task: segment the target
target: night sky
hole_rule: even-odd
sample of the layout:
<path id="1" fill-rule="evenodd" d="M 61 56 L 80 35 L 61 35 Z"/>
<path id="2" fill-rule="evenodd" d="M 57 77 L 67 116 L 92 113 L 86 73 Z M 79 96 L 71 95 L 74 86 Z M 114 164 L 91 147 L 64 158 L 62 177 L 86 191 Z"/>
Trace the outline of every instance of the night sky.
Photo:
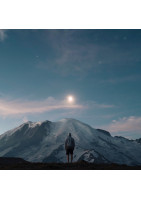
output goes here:
<path id="1" fill-rule="evenodd" d="M 57 30 L 0 30 L 0 134 L 27 121 L 45 121 L 43 120 L 57 121 L 63 118 L 74 118 L 90 125 L 95 128 L 101 128 L 109 131 L 113 136 L 118 135 L 132 139 L 141 137 L 141 91 L 140 87 L 141 83 L 141 30 L 85 30 Z"/>

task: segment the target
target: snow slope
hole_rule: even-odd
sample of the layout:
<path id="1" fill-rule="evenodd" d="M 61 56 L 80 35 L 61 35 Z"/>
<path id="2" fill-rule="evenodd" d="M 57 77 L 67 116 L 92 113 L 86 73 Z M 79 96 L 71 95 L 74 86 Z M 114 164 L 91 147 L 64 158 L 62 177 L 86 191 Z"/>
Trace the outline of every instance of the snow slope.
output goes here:
<path id="1" fill-rule="evenodd" d="M 64 147 L 64 143 L 67 136 L 70 131 L 75 140 L 76 146 L 74 153 L 74 161 L 81 160 L 85 160 L 92 163 L 109 163 L 109 162 L 121 164 L 134 165 L 141 165 L 141 146 L 138 142 L 134 141 L 121 137 L 113 137 L 107 132 L 103 130 L 93 128 L 86 124 L 74 119 L 63 119 L 57 122 L 46 121 L 42 122 L 29 122 L 25 123 L 20 126 L 5 133 L 0 136 L 0 157 L 20 157 L 28 161 L 41 162 L 66 162 L 66 157 Z"/>

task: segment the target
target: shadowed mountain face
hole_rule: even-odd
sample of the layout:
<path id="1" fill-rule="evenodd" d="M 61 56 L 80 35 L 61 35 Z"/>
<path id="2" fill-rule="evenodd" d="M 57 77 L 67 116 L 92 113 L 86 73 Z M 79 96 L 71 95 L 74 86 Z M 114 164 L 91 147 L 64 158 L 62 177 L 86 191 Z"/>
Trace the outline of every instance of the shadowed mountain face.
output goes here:
<path id="1" fill-rule="evenodd" d="M 135 140 L 137 141 L 137 142 L 141 144 L 141 138 Z"/>
<path id="2" fill-rule="evenodd" d="M 66 162 L 66 159 L 64 143 L 67 136 L 69 132 L 71 132 L 76 144 L 74 152 L 74 161 L 84 160 L 91 163 L 98 163 L 96 164 L 105 163 L 113 163 L 131 165 L 141 165 L 141 145 L 136 141 L 132 141 L 122 137 L 112 137 L 109 132 L 99 129 L 95 129 L 86 124 L 74 119 L 64 119 L 57 122 L 53 122 L 47 121 L 34 123 L 30 122 L 25 123 L 18 127 L 5 133 L 0 136 L 0 157 L 19 157 L 24 159 L 28 161 L 37 162 Z"/>

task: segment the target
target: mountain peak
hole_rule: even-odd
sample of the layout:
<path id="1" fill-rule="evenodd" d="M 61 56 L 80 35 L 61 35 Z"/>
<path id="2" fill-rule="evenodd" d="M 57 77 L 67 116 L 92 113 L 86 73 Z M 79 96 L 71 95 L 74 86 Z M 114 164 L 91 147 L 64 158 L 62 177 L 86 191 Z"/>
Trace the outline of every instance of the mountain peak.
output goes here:
<path id="1" fill-rule="evenodd" d="M 136 142 L 128 142 L 130 140 L 117 137 L 112 137 L 109 132 L 99 129 L 95 129 L 87 124 L 75 119 L 71 118 L 66 118 L 56 122 L 52 122 L 47 120 L 40 122 L 33 122 L 29 121 L 16 128 L 9 131 L 4 134 L 0 137 L 0 157 L 20 157 L 28 161 L 37 162 L 66 162 L 65 146 L 64 144 L 69 132 L 71 132 L 75 142 L 74 157 L 74 161 L 83 160 L 90 162 L 101 163 L 110 162 L 119 164 L 136 165 L 141 164 L 141 145 Z"/>

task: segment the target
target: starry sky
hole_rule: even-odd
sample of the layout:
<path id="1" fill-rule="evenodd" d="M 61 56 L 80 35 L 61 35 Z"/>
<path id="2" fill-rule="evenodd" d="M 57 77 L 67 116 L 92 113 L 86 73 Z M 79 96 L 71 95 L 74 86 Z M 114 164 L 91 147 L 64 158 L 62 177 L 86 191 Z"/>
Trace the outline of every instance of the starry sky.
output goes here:
<path id="1" fill-rule="evenodd" d="M 12 30 L 0 30 L 0 134 L 27 121 L 45 121 L 43 120 L 57 121 L 63 118 L 74 118 L 86 123 L 95 128 L 101 128 L 111 132 L 112 136 L 118 135 L 132 139 L 141 138 L 141 94 L 140 90 L 141 80 L 141 30 L 123 30 L 117 29 L 99 30 L 95 29 L 55 30 L 22 30 L 14 29 Z M 69 102 L 67 96 L 73 96 L 73 102 Z"/>

